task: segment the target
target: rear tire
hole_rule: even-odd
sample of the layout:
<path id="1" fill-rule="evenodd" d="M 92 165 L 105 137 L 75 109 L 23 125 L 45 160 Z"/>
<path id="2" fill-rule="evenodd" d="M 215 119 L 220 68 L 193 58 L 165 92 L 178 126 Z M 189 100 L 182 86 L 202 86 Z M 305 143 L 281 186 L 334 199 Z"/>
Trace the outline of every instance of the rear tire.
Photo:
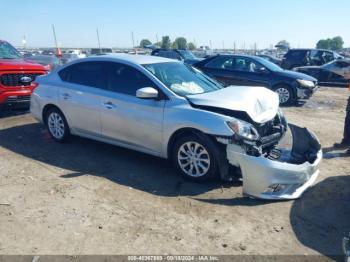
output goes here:
<path id="1" fill-rule="evenodd" d="M 219 149 L 212 140 L 208 137 L 204 135 L 198 135 L 195 134 L 191 135 L 187 135 L 178 139 L 175 143 L 173 148 L 171 157 L 173 164 L 178 170 L 184 178 L 189 179 L 193 181 L 203 181 L 213 179 L 219 176 L 218 155 Z"/>
<path id="2" fill-rule="evenodd" d="M 61 143 L 65 142 L 70 135 L 70 130 L 67 122 L 65 117 L 61 111 L 57 108 L 56 109 L 55 107 L 48 110 L 45 115 L 45 121 L 47 129 L 51 137 L 57 142 Z"/>

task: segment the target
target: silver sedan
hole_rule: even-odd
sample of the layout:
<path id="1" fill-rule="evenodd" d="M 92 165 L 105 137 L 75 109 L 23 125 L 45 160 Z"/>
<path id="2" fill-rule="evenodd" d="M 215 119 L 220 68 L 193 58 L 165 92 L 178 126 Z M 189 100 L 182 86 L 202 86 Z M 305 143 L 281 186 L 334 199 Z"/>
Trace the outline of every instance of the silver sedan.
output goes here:
<path id="1" fill-rule="evenodd" d="M 158 57 L 129 55 L 107 55 L 77 60 L 68 64 L 46 76 L 37 79 L 38 86 L 33 93 L 31 101 L 31 112 L 35 118 L 46 125 L 51 136 L 56 142 L 64 142 L 71 135 L 76 135 L 136 150 L 163 158 L 169 158 L 182 175 L 196 181 L 219 177 L 230 180 L 235 176 L 241 177 L 243 181 L 243 191 L 245 195 L 268 199 L 293 199 L 299 197 L 315 180 L 319 172 L 318 167 L 322 154 L 317 138 L 307 130 L 290 125 L 291 134 L 298 137 L 291 150 L 280 149 L 278 145 L 288 129 L 288 125 L 279 106 L 278 96 L 273 92 L 263 87 L 224 87 L 198 70 L 181 62 Z M 236 172 L 230 172 L 230 166 L 235 167 Z"/>

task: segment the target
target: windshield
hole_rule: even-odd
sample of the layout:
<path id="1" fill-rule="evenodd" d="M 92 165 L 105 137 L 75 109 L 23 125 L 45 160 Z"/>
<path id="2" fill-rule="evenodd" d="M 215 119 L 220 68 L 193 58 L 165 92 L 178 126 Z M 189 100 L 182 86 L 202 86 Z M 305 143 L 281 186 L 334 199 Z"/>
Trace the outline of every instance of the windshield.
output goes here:
<path id="1" fill-rule="evenodd" d="M 11 45 L 9 43 L 0 41 L 0 59 L 16 59 L 21 58 L 21 56 L 19 52 Z"/>
<path id="2" fill-rule="evenodd" d="M 165 85 L 171 90 L 178 95 L 183 96 L 194 94 L 198 94 L 210 92 L 223 88 L 223 86 L 218 83 L 214 80 L 208 77 L 198 70 L 188 65 L 181 63 L 158 63 L 156 64 L 148 64 L 143 66 L 156 77 Z"/>
<path id="3" fill-rule="evenodd" d="M 279 66 L 265 59 L 260 57 L 256 57 L 255 59 L 266 68 L 271 71 L 275 72 L 279 72 L 284 70 Z"/>
<path id="4" fill-rule="evenodd" d="M 187 50 L 178 50 L 181 55 L 186 59 L 196 59 L 196 56 L 191 52 Z"/>

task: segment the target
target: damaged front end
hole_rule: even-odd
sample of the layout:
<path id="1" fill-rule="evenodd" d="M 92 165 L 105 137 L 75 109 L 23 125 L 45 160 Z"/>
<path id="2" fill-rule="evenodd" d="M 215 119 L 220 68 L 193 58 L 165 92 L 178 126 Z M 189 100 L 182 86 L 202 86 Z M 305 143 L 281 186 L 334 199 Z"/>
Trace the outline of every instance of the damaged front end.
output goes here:
<path id="1" fill-rule="evenodd" d="M 287 130 L 287 124 L 284 117 L 281 112 L 273 120 L 266 123 L 254 126 L 259 134 L 258 138 L 249 139 L 236 135 L 231 139 L 224 141 L 223 138 L 217 138 L 219 142 L 227 144 L 226 150 L 228 162 L 241 170 L 243 182 L 243 194 L 250 197 L 266 199 L 295 199 L 300 197 L 304 191 L 314 183 L 319 173 L 318 167 L 322 158 L 322 153 L 321 146 L 316 136 L 311 132 L 305 128 L 301 128 L 291 124 L 288 125 L 290 132 L 289 137 L 292 143 L 283 141 Z"/>

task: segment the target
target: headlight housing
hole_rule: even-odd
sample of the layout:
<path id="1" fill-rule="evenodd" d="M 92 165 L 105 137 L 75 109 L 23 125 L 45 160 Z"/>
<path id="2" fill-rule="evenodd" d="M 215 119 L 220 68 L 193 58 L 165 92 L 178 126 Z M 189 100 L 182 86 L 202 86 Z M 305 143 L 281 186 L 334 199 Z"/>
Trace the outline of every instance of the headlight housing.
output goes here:
<path id="1" fill-rule="evenodd" d="M 227 124 L 231 130 L 235 133 L 235 135 L 241 138 L 251 140 L 257 140 L 259 139 L 259 135 L 258 132 L 255 127 L 251 124 L 241 120 L 236 119 L 234 120 L 228 121 Z"/>
<path id="2" fill-rule="evenodd" d="M 312 88 L 315 87 L 315 83 L 312 81 L 300 79 L 297 80 L 297 81 L 300 85 L 300 86 L 308 88 Z"/>

